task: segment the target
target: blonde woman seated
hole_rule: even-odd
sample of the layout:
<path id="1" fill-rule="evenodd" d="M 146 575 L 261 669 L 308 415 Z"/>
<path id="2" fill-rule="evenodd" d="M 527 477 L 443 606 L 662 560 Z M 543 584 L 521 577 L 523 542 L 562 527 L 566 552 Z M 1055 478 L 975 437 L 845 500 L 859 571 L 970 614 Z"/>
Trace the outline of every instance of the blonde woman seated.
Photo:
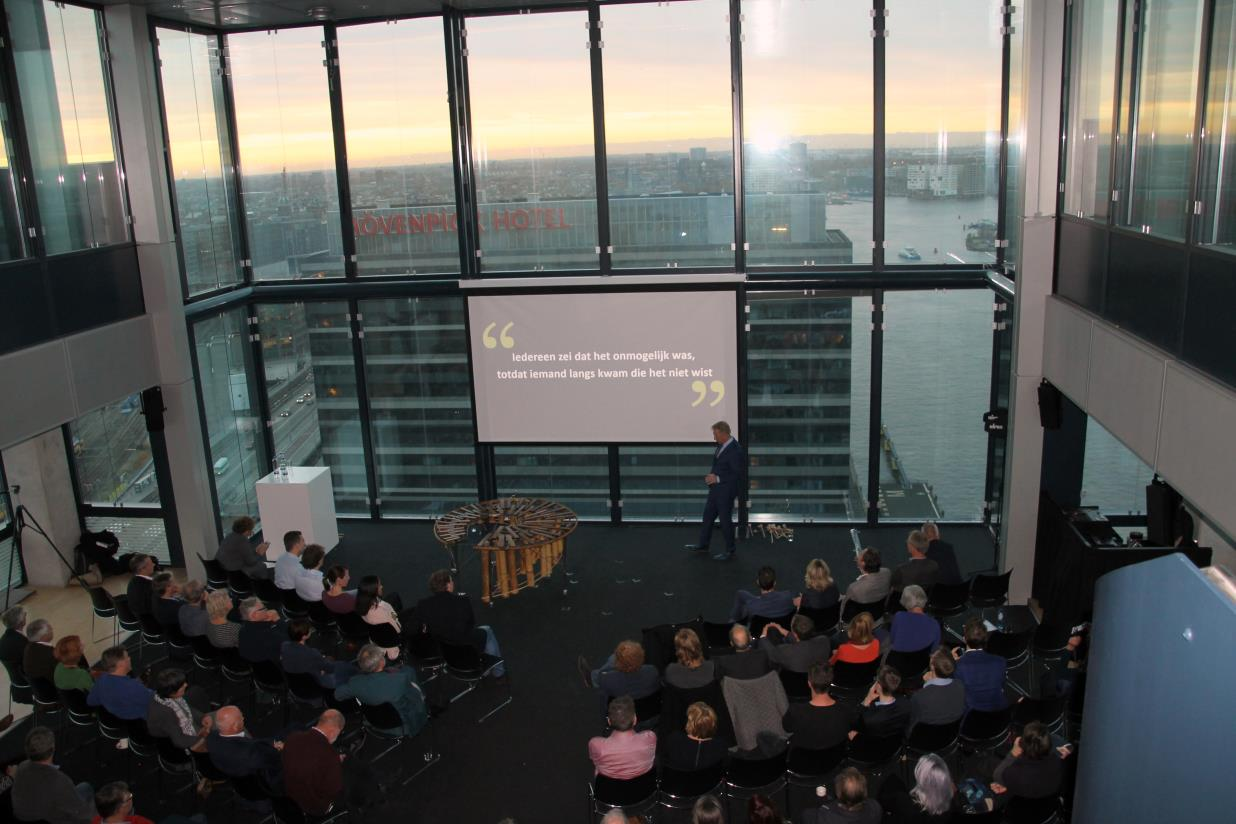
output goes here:
<path id="1" fill-rule="evenodd" d="M 840 598 L 840 593 L 832 577 L 829 566 L 821 559 L 817 558 L 811 560 L 807 565 L 804 578 L 805 590 L 793 600 L 797 609 L 819 610 L 827 609 L 838 605 Z"/>
<path id="2" fill-rule="evenodd" d="M 718 720 L 716 712 L 705 702 L 694 702 L 687 709 L 685 730 L 675 730 L 660 741 L 660 761 L 663 766 L 680 771 L 688 772 L 710 768 L 724 761 L 728 753 L 729 742 L 716 736 Z"/>
<path id="3" fill-rule="evenodd" d="M 683 689 L 690 689 L 706 686 L 715 680 L 715 670 L 713 662 L 704 659 L 702 643 L 694 630 L 684 628 L 677 632 L 674 639 L 676 656 L 677 660 L 667 665 L 664 678 L 667 685 Z"/>
<path id="4" fill-rule="evenodd" d="M 877 660 L 880 655 L 880 642 L 873 634 L 874 620 L 870 613 L 862 612 L 851 621 L 847 629 L 848 640 L 840 645 L 830 658 L 830 664 L 841 662 L 856 664 L 864 664 Z"/>
<path id="5" fill-rule="evenodd" d="M 231 599 L 226 590 L 215 590 L 208 596 L 206 606 L 209 622 L 206 631 L 206 636 L 212 646 L 220 649 L 238 647 L 241 624 L 227 620 L 233 607 Z"/>

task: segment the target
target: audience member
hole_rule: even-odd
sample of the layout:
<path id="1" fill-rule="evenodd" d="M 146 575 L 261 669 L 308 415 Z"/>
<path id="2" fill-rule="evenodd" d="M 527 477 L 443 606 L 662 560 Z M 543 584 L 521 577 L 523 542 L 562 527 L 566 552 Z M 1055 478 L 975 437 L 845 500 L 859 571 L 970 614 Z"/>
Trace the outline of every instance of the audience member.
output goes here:
<path id="1" fill-rule="evenodd" d="M 790 703 L 783 718 L 783 726 L 786 732 L 792 734 L 793 746 L 813 750 L 824 750 L 839 746 L 845 742 L 852 725 L 852 712 L 834 699 L 829 692 L 833 676 L 833 669 L 828 663 L 821 661 L 811 666 L 807 676 L 811 699 L 805 703 Z"/>
<path id="2" fill-rule="evenodd" d="M 318 602 L 322 600 L 324 589 L 323 582 L 324 576 L 322 568 L 326 555 L 325 549 L 320 544 L 310 544 L 304 550 L 301 557 L 301 569 L 295 580 L 295 591 L 300 598 L 307 602 Z"/>
<path id="3" fill-rule="evenodd" d="M 290 590 L 295 589 L 296 581 L 302 571 L 301 556 L 306 546 L 305 540 L 301 532 L 297 530 L 286 532 L 283 538 L 285 552 L 276 560 L 273 570 L 273 578 L 276 585 L 280 590 Z"/>
<path id="4" fill-rule="evenodd" d="M 55 646 L 54 653 L 57 662 L 53 676 L 53 683 L 56 689 L 90 691 L 94 685 L 94 680 L 88 668 L 84 667 L 83 644 L 79 636 L 72 635 L 62 637 Z"/>
<path id="5" fill-rule="evenodd" d="M 907 789 L 900 775 L 896 771 L 887 777 L 879 793 L 879 800 L 889 824 L 944 824 L 951 821 L 957 811 L 954 802 L 956 789 L 946 763 L 939 755 L 928 753 L 919 758 L 914 769 L 914 789 Z"/>
<path id="6" fill-rule="evenodd" d="M 885 665 L 880 668 L 875 681 L 860 706 L 858 718 L 858 729 L 850 734 L 852 740 L 858 734 L 883 739 L 903 736 L 909 723 L 910 713 L 909 700 L 898 699 L 896 694 L 901 684 L 901 674 L 892 666 Z"/>
<path id="7" fill-rule="evenodd" d="M 384 590 L 381 580 L 378 576 L 367 576 L 361 581 L 356 600 L 356 612 L 361 615 L 364 621 L 371 625 L 388 624 L 402 634 L 402 622 L 396 606 L 382 598 Z M 397 660 L 401 651 L 399 646 L 384 648 L 387 658 L 392 661 Z"/>
<path id="8" fill-rule="evenodd" d="M 184 603 L 180 595 L 180 588 L 175 581 L 171 573 L 163 572 L 156 575 L 153 579 L 153 614 L 158 624 L 162 627 L 179 627 L 179 612 Z"/>
<path id="9" fill-rule="evenodd" d="M 54 631 L 50 622 L 44 619 L 36 619 L 27 625 L 27 636 L 30 642 L 25 648 L 23 662 L 23 670 L 28 680 L 44 679 L 49 683 L 53 682 L 57 660 L 52 642 Z"/>
<path id="10" fill-rule="evenodd" d="M 783 824 L 784 820 L 772 800 L 765 796 L 757 793 L 750 798 L 747 806 L 748 824 Z"/>
<path id="11" fill-rule="evenodd" d="M 14 816 L 20 821 L 45 821 L 51 824 L 89 824 L 94 816 L 93 789 L 89 783 L 75 784 L 53 761 L 55 750 L 55 734 L 46 727 L 36 726 L 27 734 L 24 747 L 26 759 L 16 767 L 10 793 Z"/>
<path id="12" fill-rule="evenodd" d="M 350 581 L 350 576 L 347 567 L 339 565 L 334 565 L 327 570 L 323 580 L 324 590 L 321 599 L 322 603 L 332 612 L 339 614 L 348 614 L 356 611 L 356 595 L 354 590 L 350 592 L 346 589 Z"/>
<path id="13" fill-rule="evenodd" d="M 1033 721 L 1025 725 L 1021 735 L 1016 738 L 1010 751 L 996 768 L 993 775 L 992 790 L 998 794 L 1031 799 L 1045 798 L 1058 794 L 1064 777 L 1064 768 L 1061 752 L 1054 748 L 1047 727 L 1039 721 Z"/>
<path id="14" fill-rule="evenodd" d="M 938 579 L 939 571 L 938 564 L 925 556 L 929 541 L 920 530 L 913 530 L 908 534 L 906 546 L 909 557 L 907 562 L 900 565 L 892 573 L 890 584 L 891 591 L 898 591 L 911 584 L 915 584 L 928 590 Z"/>
<path id="15" fill-rule="evenodd" d="M 691 824 L 725 824 L 725 816 L 724 807 L 718 798 L 710 794 L 699 797 L 693 806 Z"/>
<path id="16" fill-rule="evenodd" d="M 804 824 L 880 824 L 883 812 L 878 802 L 867 797 L 867 778 L 854 767 L 847 767 L 837 774 L 834 785 L 834 798 L 827 800 L 816 810 L 809 810 L 803 817 Z"/>
<path id="17" fill-rule="evenodd" d="M 95 795 L 95 804 L 98 814 L 94 819 L 94 824 L 156 824 L 151 819 L 138 815 L 134 811 L 134 796 L 127 784 L 121 780 L 103 786 Z M 191 819 L 176 815 L 161 820 L 160 824 L 173 824 L 173 822 L 188 822 L 188 824 L 206 824 L 206 817 L 202 815 L 195 815 Z"/>
<path id="18" fill-rule="evenodd" d="M 862 604 L 872 604 L 884 601 L 890 590 L 891 570 L 881 566 L 881 559 L 879 551 L 869 546 L 856 556 L 856 564 L 860 573 L 857 579 L 848 586 L 842 601 L 843 607 L 851 601 Z"/>
<path id="19" fill-rule="evenodd" d="M 663 766 L 686 772 L 706 769 L 721 763 L 726 759 L 730 742 L 716 737 L 718 719 L 715 711 L 705 702 L 696 702 L 687 707 L 685 730 L 674 730 L 660 741 L 660 762 Z"/>
<path id="20" fill-rule="evenodd" d="M 955 662 L 947 650 L 942 647 L 935 650 L 930 657 L 929 669 L 923 674 L 924 686 L 911 697 L 910 728 L 919 723 L 938 725 L 950 724 L 959 721 L 965 713 L 966 707 L 965 685 L 959 680 L 954 678 Z"/>
<path id="21" fill-rule="evenodd" d="M 840 595 L 827 563 L 821 559 L 817 558 L 808 562 L 804 577 L 805 590 L 793 600 L 796 609 L 823 610 L 839 604 Z"/>
<path id="22" fill-rule="evenodd" d="M 268 661 L 277 663 L 280 658 L 283 642 L 288 638 L 284 624 L 275 610 L 266 609 L 260 598 L 252 596 L 243 600 L 239 607 L 242 623 L 238 632 L 237 650 L 243 659 L 252 663 Z"/>
<path id="23" fill-rule="evenodd" d="M 325 816 L 330 813 L 343 791 L 343 755 L 334 750 L 334 745 L 346 725 L 344 717 L 338 710 L 326 709 L 310 729 L 296 732 L 288 736 L 282 751 L 282 764 L 285 792 L 303 812 L 311 816 Z"/>
<path id="24" fill-rule="evenodd" d="M 631 824 L 631 820 L 627 816 L 622 808 L 615 808 L 608 811 L 600 820 L 600 824 Z M 505 819 L 498 824 L 515 824 L 514 819 Z"/>
<path id="25" fill-rule="evenodd" d="M 252 517 L 242 516 L 233 521 L 231 533 L 222 541 L 215 557 L 227 572 L 242 571 L 251 578 L 269 579 L 272 574 L 265 561 L 266 553 L 270 543 L 264 541 L 256 546 L 250 541 L 256 524 Z"/>
<path id="26" fill-rule="evenodd" d="M 614 698 L 609 704 L 608 711 L 609 735 L 593 737 L 588 744 L 588 752 L 596 770 L 596 774 L 619 780 L 628 780 L 645 774 L 653 767 L 657 744 L 656 735 L 651 731 L 636 732 L 635 728 L 638 721 L 635 712 L 634 700 L 628 694 Z"/>
<path id="27" fill-rule="evenodd" d="M 967 710 L 998 711 L 1007 707 L 1007 700 L 1004 693 L 1004 685 L 1007 662 L 1003 657 L 985 652 L 985 647 L 988 637 L 988 631 L 983 620 L 977 617 L 966 621 L 964 628 L 965 650 L 953 649 L 953 656 L 956 660 L 956 676 L 964 685 Z"/>
<path id="28" fill-rule="evenodd" d="M 127 603 L 131 611 L 140 618 L 153 613 L 153 576 L 156 564 L 152 556 L 135 552 L 130 559 L 129 565 L 132 575 L 127 585 Z"/>
<path id="29" fill-rule="evenodd" d="M 208 624 L 205 634 L 212 646 L 221 649 L 237 647 L 241 625 L 228 619 L 233 607 L 229 594 L 224 590 L 217 590 L 210 593 L 206 601 L 206 609 L 208 616 Z"/>
<path id="30" fill-rule="evenodd" d="M 139 680 L 131 677 L 132 661 L 124 646 L 114 646 L 103 652 L 100 664 L 102 671 L 87 697 L 87 703 L 92 706 L 101 706 L 118 718 L 125 720 L 146 719 L 153 691 Z"/>
<path id="31" fill-rule="evenodd" d="M 24 664 L 24 654 L 29 641 L 25 633 L 27 618 L 26 610 L 18 605 L 5 610 L 1 619 L 5 628 L 0 640 L 0 661 L 12 670 L 21 670 Z"/>
<path id="32" fill-rule="evenodd" d="M 281 660 L 284 671 L 288 674 L 312 674 L 323 688 L 333 689 L 348 680 L 357 672 L 356 666 L 350 662 L 339 662 L 331 660 L 320 651 L 306 643 L 313 629 L 308 620 L 293 620 L 287 624 L 288 640 L 283 641 L 281 648 Z"/>
<path id="33" fill-rule="evenodd" d="M 283 748 L 283 741 L 255 738 L 246 731 L 244 717 L 240 709 L 233 705 L 227 705 L 216 711 L 214 724 L 207 736 L 207 751 L 212 762 L 219 771 L 230 777 L 237 778 L 258 776 L 270 791 L 277 792 L 282 791 L 282 764 L 280 752 Z"/>
<path id="34" fill-rule="evenodd" d="M 784 639 L 782 643 L 774 645 L 768 652 L 769 660 L 783 671 L 798 673 L 806 673 L 814 663 L 830 660 L 831 642 L 826 636 L 816 635 L 814 622 L 806 615 L 798 614 L 791 619 L 789 633 L 778 624 L 771 623 L 765 626 L 765 635 L 771 640 L 778 635 Z"/>
<path id="35" fill-rule="evenodd" d="M 759 678 L 768 673 L 771 668 L 767 652 L 752 641 L 749 631 L 745 625 L 734 623 L 729 632 L 730 645 L 733 649 L 733 654 L 717 656 L 714 660 L 714 669 L 718 679 L 726 677 L 744 680 Z"/>
<path id="36" fill-rule="evenodd" d="M 200 581 L 190 580 L 183 587 L 181 593 L 183 601 L 178 612 L 178 622 L 182 633 L 189 638 L 198 637 L 206 635 L 209 622 L 209 616 L 205 610 L 206 596 L 205 588 Z"/>
<path id="37" fill-rule="evenodd" d="M 889 648 L 894 651 L 905 652 L 915 652 L 938 646 L 941 640 L 941 628 L 938 620 L 924 611 L 928 598 L 924 589 L 917 584 L 909 584 L 902 591 L 900 602 L 905 611 L 894 613 L 888 636 Z"/>
<path id="38" fill-rule="evenodd" d="M 421 600 L 416 607 L 416 615 L 431 635 L 438 640 L 457 645 L 471 645 L 479 651 L 495 657 L 501 657 L 501 652 L 493 630 L 488 625 L 476 626 L 472 603 L 466 595 L 456 592 L 455 581 L 449 570 L 439 569 L 430 576 L 429 583 L 431 595 Z M 505 665 L 498 665 L 492 673 L 497 679 L 505 676 Z"/>
<path id="39" fill-rule="evenodd" d="M 402 730 L 391 730 L 396 734 L 400 732 L 409 736 L 415 735 L 428 723 L 429 717 L 425 700 L 417 680 L 414 668 L 408 667 L 401 670 L 387 670 L 385 656 L 382 649 L 372 644 L 367 644 L 358 652 L 357 663 L 360 672 L 335 688 L 335 697 L 339 699 L 355 698 L 366 705 L 392 704 L 399 713 L 402 723 Z"/>
<path id="40" fill-rule="evenodd" d="M 147 724 L 149 732 L 155 737 L 166 738 L 177 748 L 198 751 L 206 751 L 206 739 L 214 724 L 212 716 L 204 714 L 191 706 L 185 698 L 189 686 L 184 670 L 174 667 L 161 670 L 155 677 L 156 690 L 151 697 L 147 712 Z"/>
<path id="41" fill-rule="evenodd" d="M 840 645 L 832 654 L 829 663 L 834 664 L 839 661 L 856 664 L 862 664 L 877 660 L 880 656 L 880 643 L 873 633 L 874 621 L 870 613 L 863 612 L 856 615 L 847 628 L 848 640 Z"/>
<path id="42" fill-rule="evenodd" d="M 607 707 L 609 700 L 621 695 L 630 695 L 634 700 L 651 695 L 660 689 L 660 677 L 655 667 L 645 663 L 645 651 L 641 643 L 631 640 L 624 640 L 617 645 L 614 652 L 599 669 L 592 670 L 583 655 L 577 659 L 577 665 L 586 686 L 595 687 L 600 691 Z"/>
<path id="43" fill-rule="evenodd" d="M 745 590 L 738 590 L 735 594 L 734 602 L 731 611 L 731 620 L 748 622 L 752 617 L 781 618 L 793 613 L 796 608 L 793 595 L 788 591 L 776 589 L 776 572 L 771 566 L 764 566 L 758 571 L 756 581 L 759 592 L 755 594 Z"/>
<path id="44" fill-rule="evenodd" d="M 742 752 L 740 757 L 759 759 L 772 756 L 784 750 L 786 736 L 782 721 L 789 704 L 784 687 L 778 675 L 771 672 L 757 679 L 740 680 L 727 678 L 721 682 L 722 691 L 732 724 L 736 748 Z"/>
<path id="45" fill-rule="evenodd" d="M 959 584 L 963 581 L 953 545 L 942 540 L 939 526 L 933 521 L 928 521 L 923 524 L 921 531 L 929 542 L 926 551 L 926 557 L 936 562 L 939 570 L 937 581 L 944 584 L 953 585 Z"/>
<path id="46" fill-rule="evenodd" d="M 714 665 L 712 661 L 705 660 L 702 644 L 696 632 L 688 627 L 677 630 L 674 639 L 676 660 L 667 665 L 664 679 L 666 684 L 682 689 L 692 689 L 706 686 L 715 680 Z"/>

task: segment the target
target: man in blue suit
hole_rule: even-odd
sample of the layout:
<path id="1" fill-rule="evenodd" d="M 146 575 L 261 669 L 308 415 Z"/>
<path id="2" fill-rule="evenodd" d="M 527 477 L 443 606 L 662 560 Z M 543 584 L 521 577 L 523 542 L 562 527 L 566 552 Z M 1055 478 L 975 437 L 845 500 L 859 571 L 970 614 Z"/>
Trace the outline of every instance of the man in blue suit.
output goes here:
<path id="1" fill-rule="evenodd" d="M 719 517 L 726 550 L 711 557 L 715 560 L 722 561 L 731 559 L 735 551 L 735 531 L 732 519 L 734 502 L 747 471 L 747 462 L 745 450 L 731 435 L 730 426 L 724 421 L 719 421 L 712 426 L 712 435 L 717 445 L 710 472 L 704 477 L 709 489 L 700 535 L 696 544 L 687 546 L 688 550 L 706 552 L 709 546 L 713 522 Z"/>
<path id="2" fill-rule="evenodd" d="M 955 648 L 952 655 L 956 659 L 955 676 L 964 684 L 966 709 L 992 712 L 1005 709 L 1008 705 L 1004 689 L 1007 662 L 1003 657 L 986 652 L 984 648 L 988 639 L 988 630 L 981 618 L 970 618 L 964 626 L 965 649 Z"/>

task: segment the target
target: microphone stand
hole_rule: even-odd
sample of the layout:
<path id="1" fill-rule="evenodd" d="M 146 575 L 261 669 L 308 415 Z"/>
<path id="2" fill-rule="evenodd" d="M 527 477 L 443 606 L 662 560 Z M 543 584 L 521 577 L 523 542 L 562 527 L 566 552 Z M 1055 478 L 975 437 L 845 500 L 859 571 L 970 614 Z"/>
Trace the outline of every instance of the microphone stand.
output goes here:
<path id="1" fill-rule="evenodd" d="M 69 571 L 71 579 L 76 581 L 83 589 L 89 592 L 89 588 L 65 557 L 58 546 L 29 510 L 19 501 L 20 485 L 14 485 L 8 488 L 10 508 L 14 516 L 14 539 L 13 550 L 10 554 L 5 592 L 5 610 L 10 602 L 13 561 L 22 551 L 21 537 L 24 530 L 29 529 L 42 537 L 53 550 Z"/>

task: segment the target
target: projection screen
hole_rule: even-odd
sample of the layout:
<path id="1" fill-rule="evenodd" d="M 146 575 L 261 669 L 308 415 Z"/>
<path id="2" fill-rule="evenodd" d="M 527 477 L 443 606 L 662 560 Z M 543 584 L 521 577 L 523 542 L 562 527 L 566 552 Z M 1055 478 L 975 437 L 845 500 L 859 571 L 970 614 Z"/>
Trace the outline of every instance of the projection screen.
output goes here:
<path id="1" fill-rule="evenodd" d="M 734 290 L 681 292 L 518 294 L 467 297 L 478 434 L 481 442 L 696 442 L 709 440 L 711 423 L 727 420 L 737 438 L 738 385 L 735 294 Z"/>

